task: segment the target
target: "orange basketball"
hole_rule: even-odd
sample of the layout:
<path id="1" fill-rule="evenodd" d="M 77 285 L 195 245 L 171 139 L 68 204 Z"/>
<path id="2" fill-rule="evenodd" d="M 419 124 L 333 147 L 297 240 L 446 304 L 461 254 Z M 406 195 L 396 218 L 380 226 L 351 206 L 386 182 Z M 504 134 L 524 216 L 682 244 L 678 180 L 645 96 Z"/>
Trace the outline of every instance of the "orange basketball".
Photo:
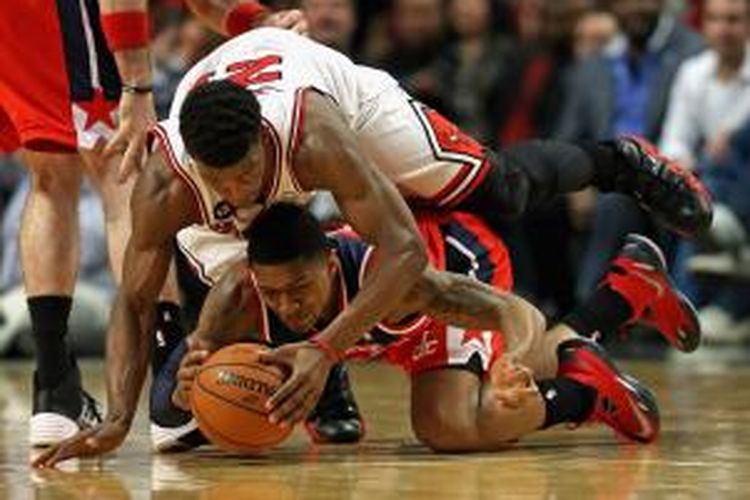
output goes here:
<path id="1" fill-rule="evenodd" d="M 258 352 L 264 348 L 256 344 L 242 343 L 228 346 L 215 352 L 204 362 L 193 384 L 191 400 L 193 413 L 203 434 L 212 442 L 225 450 L 235 452 L 254 452 L 276 445 L 289 436 L 292 429 L 269 423 L 265 405 L 267 400 L 283 382 L 285 377 L 280 368 L 257 363 Z"/>

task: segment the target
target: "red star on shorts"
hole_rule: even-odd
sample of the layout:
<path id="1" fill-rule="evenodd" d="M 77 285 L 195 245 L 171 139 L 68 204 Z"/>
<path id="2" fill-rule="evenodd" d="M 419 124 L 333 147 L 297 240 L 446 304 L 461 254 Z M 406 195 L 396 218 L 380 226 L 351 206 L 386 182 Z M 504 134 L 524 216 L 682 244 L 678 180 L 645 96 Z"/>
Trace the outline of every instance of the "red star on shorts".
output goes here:
<path id="1" fill-rule="evenodd" d="M 466 330 L 464 333 L 461 344 L 463 345 L 467 343 L 474 339 L 478 340 L 482 344 L 484 344 L 483 331 L 475 330 Z"/>
<path id="2" fill-rule="evenodd" d="M 95 89 L 92 101 L 79 101 L 75 103 L 86 112 L 86 121 L 84 126 L 84 130 L 88 130 L 98 122 L 102 122 L 110 128 L 114 129 L 115 125 L 112 116 L 112 112 L 117 105 L 117 101 L 108 101 L 105 97 L 101 89 Z"/>

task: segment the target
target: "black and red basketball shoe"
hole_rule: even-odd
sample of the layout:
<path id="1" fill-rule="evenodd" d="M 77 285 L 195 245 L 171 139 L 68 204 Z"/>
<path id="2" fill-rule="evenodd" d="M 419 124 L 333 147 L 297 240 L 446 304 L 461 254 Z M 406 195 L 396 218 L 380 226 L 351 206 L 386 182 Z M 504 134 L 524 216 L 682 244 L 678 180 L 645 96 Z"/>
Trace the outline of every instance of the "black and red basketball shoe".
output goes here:
<path id="1" fill-rule="evenodd" d="M 365 427 L 349 381 L 348 373 L 344 364 L 340 362 L 331 369 L 325 388 L 316 406 L 305 421 L 305 428 L 313 441 L 317 443 L 334 443 L 339 444 L 360 442 L 365 433 Z"/>
<path id="2" fill-rule="evenodd" d="M 606 180 L 601 188 L 605 191 L 615 191 L 634 196 L 643 208 L 652 213 L 656 220 L 666 227 L 683 236 L 694 236 L 707 231 L 710 226 L 712 217 L 712 207 L 711 198 L 707 190 L 694 174 L 677 163 L 662 156 L 654 145 L 644 139 L 636 137 L 623 137 L 613 141 L 616 159 L 612 178 Z"/>
<path id="3" fill-rule="evenodd" d="M 659 333 L 678 350 L 685 352 L 693 352 L 699 346 L 701 339 L 701 328 L 697 313 L 690 300 L 677 290 L 668 275 L 664 255 L 654 242 L 642 235 L 631 234 L 626 237 L 624 246 L 613 262 L 603 282 L 623 297 L 632 308 L 632 315 L 626 324 L 626 328 L 636 324 Z"/>
<path id="4" fill-rule="evenodd" d="M 584 423 L 602 423 L 610 427 L 619 435 L 631 440 L 647 444 L 657 438 L 660 428 L 660 418 L 658 406 L 655 398 L 648 388 L 632 377 L 620 371 L 608 358 L 604 350 L 595 343 L 587 339 L 577 339 L 566 342 L 560 346 L 559 355 L 560 362 L 558 376 L 569 378 L 596 390 L 597 396 L 594 408 Z"/>

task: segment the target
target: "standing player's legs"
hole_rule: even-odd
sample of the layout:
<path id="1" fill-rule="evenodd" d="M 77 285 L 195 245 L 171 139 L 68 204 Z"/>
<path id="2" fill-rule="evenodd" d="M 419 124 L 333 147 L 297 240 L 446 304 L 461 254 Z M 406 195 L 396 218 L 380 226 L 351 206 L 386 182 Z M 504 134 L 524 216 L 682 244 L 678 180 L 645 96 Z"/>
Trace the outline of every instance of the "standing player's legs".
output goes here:
<path id="1" fill-rule="evenodd" d="M 78 198 L 84 165 L 78 150 L 96 148 L 115 128 L 115 110 L 120 84 L 113 59 L 106 46 L 99 23 L 98 3 L 94 2 L 10 2 L 3 6 L 0 28 L 0 102 L 16 133 L 32 178 L 32 187 L 23 216 L 21 232 L 21 257 L 37 356 L 32 417 L 30 423 L 30 441 L 32 445 L 48 445 L 100 420 L 95 403 L 81 388 L 80 375 L 67 343 L 68 318 L 78 269 Z M 22 23 L 21 19 L 34 19 L 33 23 Z"/>
<path id="2" fill-rule="evenodd" d="M 68 322 L 78 270 L 79 254 L 79 224 L 78 201 L 82 175 L 81 158 L 75 154 L 25 151 L 23 157 L 31 176 L 31 190 L 26 201 L 21 226 L 20 242 L 21 260 L 37 360 L 37 367 L 34 378 L 35 395 L 30 430 L 31 445 L 45 445 L 53 443 L 77 431 L 80 425 L 90 424 L 98 419 L 97 410 L 91 398 L 81 390 L 80 375 L 67 341 Z"/>

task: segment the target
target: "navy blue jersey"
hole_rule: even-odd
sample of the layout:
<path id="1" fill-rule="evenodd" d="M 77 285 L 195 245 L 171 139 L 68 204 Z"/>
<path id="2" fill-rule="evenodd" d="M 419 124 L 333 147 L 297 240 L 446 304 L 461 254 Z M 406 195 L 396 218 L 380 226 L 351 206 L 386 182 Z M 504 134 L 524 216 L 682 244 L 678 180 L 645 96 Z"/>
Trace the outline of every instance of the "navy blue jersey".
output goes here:
<path id="1" fill-rule="evenodd" d="M 427 245 L 430 262 L 435 268 L 466 275 L 502 289 L 509 289 L 513 280 L 507 251 L 499 238 L 492 233 L 481 221 L 472 215 L 455 212 L 444 216 L 428 216 L 418 217 L 419 228 Z M 342 231 L 329 234 L 329 241 L 339 261 L 343 295 L 340 301 L 342 309 L 352 300 L 360 290 L 373 248 L 351 232 Z M 365 343 L 387 344 L 405 335 L 420 329 L 430 320 L 420 315 L 404 319 L 397 325 L 380 324 L 369 332 L 363 332 Z M 266 341 L 276 345 L 303 340 L 315 332 L 296 333 L 287 328 L 269 308 L 264 306 L 262 335 Z"/>

